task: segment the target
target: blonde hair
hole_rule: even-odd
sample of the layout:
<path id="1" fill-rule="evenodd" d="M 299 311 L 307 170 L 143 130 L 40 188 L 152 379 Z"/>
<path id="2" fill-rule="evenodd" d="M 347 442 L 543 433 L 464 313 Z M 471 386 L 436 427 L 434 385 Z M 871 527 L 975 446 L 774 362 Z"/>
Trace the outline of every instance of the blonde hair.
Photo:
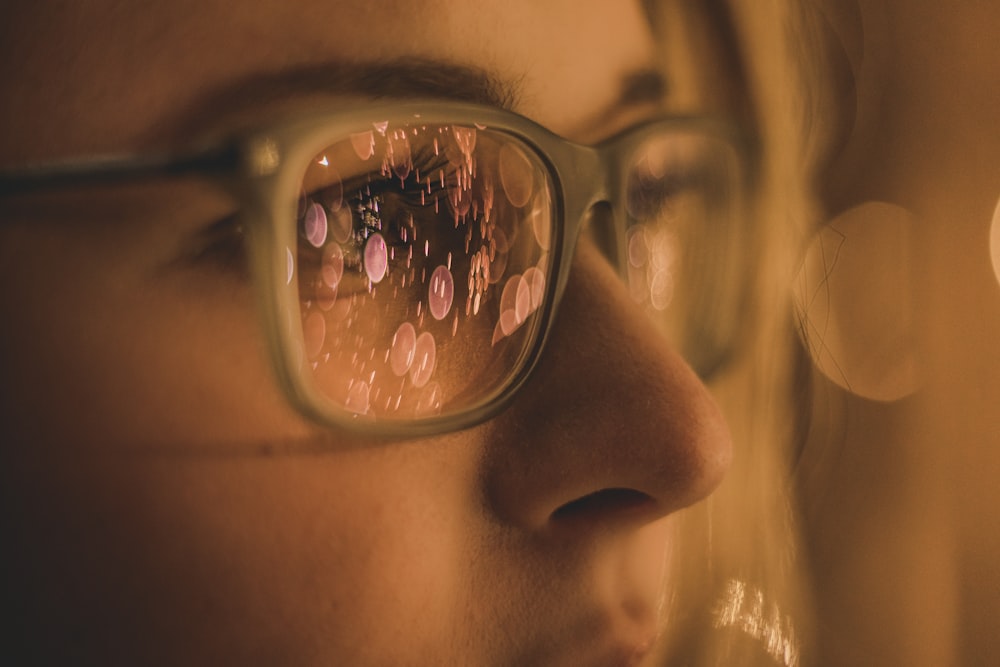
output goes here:
<path id="1" fill-rule="evenodd" d="M 682 539 L 677 550 L 670 664 L 707 665 L 798 665 L 811 633 L 811 616 L 805 563 L 801 551 L 792 474 L 804 411 L 797 380 L 801 354 L 793 322 L 789 291 L 802 249 L 815 218 L 806 165 L 813 160 L 806 126 L 809 115 L 802 86 L 795 38 L 801 33 L 796 6 L 783 0 L 742 2 L 675 0 L 652 7 L 654 19 L 670 33 L 669 21 L 682 25 L 710 21 L 717 30 L 715 48 L 727 51 L 708 64 L 711 77 L 719 71 L 719 58 L 730 68 L 728 91 L 709 93 L 710 103 L 722 104 L 755 136 L 757 144 L 752 205 L 753 229 L 746 250 L 755 263 L 746 320 L 739 323 L 743 341 L 742 354 L 720 379 L 710 385 L 726 416 L 734 437 L 734 462 L 725 482 L 707 502 L 686 511 L 681 518 Z M 690 76 L 705 76 L 701 59 L 686 68 Z M 677 50 L 667 33 L 664 49 Z M 673 33 L 674 41 L 692 37 Z"/>

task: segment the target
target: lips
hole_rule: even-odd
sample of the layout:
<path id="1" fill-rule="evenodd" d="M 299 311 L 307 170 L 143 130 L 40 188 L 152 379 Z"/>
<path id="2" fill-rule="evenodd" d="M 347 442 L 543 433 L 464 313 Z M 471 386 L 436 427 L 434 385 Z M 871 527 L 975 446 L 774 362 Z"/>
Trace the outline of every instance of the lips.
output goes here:
<path id="1" fill-rule="evenodd" d="M 650 658 L 656 637 L 652 637 L 647 640 L 632 644 L 625 642 L 619 643 L 609 650 L 606 654 L 601 656 L 593 663 L 594 667 L 640 667 L 648 656 Z"/>
<path id="2" fill-rule="evenodd" d="M 513 664 L 552 667 L 637 667 L 647 664 L 664 627 L 656 601 L 656 588 L 639 591 L 621 587 L 621 582 L 616 580 L 616 596 L 589 600 L 589 604 L 581 602 L 566 604 L 567 620 L 539 628 L 539 633 Z"/>
<path id="3" fill-rule="evenodd" d="M 526 663 L 558 667 L 639 667 L 646 664 L 646 659 L 652 656 L 658 635 L 653 623 L 642 627 L 621 628 L 599 639 L 592 635 L 583 635 L 578 638 L 578 643 L 549 660 L 542 658 L 536 662 Z"/>

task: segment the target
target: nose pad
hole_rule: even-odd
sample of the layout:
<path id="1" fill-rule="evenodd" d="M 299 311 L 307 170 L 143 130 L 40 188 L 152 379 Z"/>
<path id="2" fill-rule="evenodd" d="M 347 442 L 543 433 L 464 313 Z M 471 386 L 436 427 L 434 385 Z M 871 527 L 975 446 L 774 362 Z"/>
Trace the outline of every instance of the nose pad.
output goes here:
<path id="1" fill-rule="evenodd" d="M 623 278 L 625 277 L 624 236 L 616 224 L 615 211 L 609 201 L 598 201 L 591 206 L 585 215 L 580 240 L 592 243 Z"/>

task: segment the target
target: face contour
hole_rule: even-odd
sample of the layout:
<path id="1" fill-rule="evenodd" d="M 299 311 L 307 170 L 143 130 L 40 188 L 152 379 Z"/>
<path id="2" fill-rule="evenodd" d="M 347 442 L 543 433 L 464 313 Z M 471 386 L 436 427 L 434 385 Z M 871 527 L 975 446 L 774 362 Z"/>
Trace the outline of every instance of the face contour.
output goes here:
<path id="1" fill-rule="evenodd" d="M 731 455 L 728 431 L 704 386 L 631 301 L 627 289 L 597 249 L 582 239 L 549 343 L 535 373 L 506 412 L 484 425 L 438 438 L 372 443 L 316 427 L 289 408 L 270 374 L 250 287 L 230 274 L 179 259 L 221 194 L 189 183 L 63 193 L 5 207 L 0 232 L 1 308 L 8 314 L 0 340 L 3 519 L 10 599 L 18 601 L 18 640 L 53 659 L 128 664 L 345 664 L 638 665 L 667 623 L 668 558 L 677 538 L 672 514 L 706 496 L 720 481 Z M 186 133 L 218 122 L 204 104 L 247 79 L 275 81 L 274 92 L 239 115 L 262 113 L 266 107 L 305 107 L 339 92 L 288 85 L 283 73 L 410 60 L 485 70 L 513 98 L 513 109 L 573 141 L 595 142 L 656 113 L 656 101 L 621 97 L 628 81 L 654 65 L 652 37 L 640 6 L 619 2 L 295 2 L 263 1 L 238 11 L 216 0 L 135 5 L 100 0 L 76 7 L 35 3 L 5 12 L 0 81 L 6 103 L 0 113 L 0 151 L 9 165 L 92 153 L 138 152 L 181 142 Z M 426 94 L 465 98 L 469 91 L 435 84 Z"/>

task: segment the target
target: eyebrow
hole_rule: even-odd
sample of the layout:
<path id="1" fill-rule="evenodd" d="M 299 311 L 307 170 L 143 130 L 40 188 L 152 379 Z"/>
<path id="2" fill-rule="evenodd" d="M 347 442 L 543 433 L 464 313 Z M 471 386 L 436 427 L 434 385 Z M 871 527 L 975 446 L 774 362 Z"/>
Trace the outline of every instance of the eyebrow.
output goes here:
<path id="1" fill-rule="evenodd" d="M 375 100 L 426 98 L 475 103 L 515 112 L 521 96 L 522 77 L 505 78 L 484 68 L 438 60 L 408 57 L 383 61 L 361 62 L 336 61 L 312 64 L 274 72 L 256 73 L 209 91 L 184 108 L 174 123 L 168 124 L 178 135 L 187 136 L 207 128 L 214 129 L 250 111 L 298 99 L 322 96 L 356 96 Z M 621 79 L 621 89 L 612 103 L 594 116 L 597 121 L 611 117 L 623 108 L 661 102 L 669 90 L 664 76 L 652 67 L 626 72 Z"/>
<path id="2" fill-rule="evenodd" d="M 522 78 L 503 78 L 482 68 L 417 58 L 361 63 L 322 63 L 275 72 L 255 73 L 206 92 L 184 107 L 171 119 L 159 122 L 147 132 L 143 143 L 171 147 L 190 143 L 192 137 L 233 127 L 234 123 L 250 120 L 259 123 L 269 107 L 324 96 L 340 95 L 384 99 L 426 98 L 470 102 L 516 112 Z M 0 171 L 0 197 L 30 190 L 90 181 L 103 182 L 129 175 L 184 171 L 230 164 L 232 154 L 196 154 L 180 160 L 175 159 L 176 150 L 159 154 L 151 150 L 146 157 L 123 154 L 100 155 L 90 159 L 75 160 L 71 158 Z M 605 127 L 625 111 L 660 105 L 669 91 L 666 80 L 658 70 L 646 67 L 628 71 L 619 77 L 620 87 L 618 95 L 584 122 L 579 131 Z"/>
<path id="3" fill-rule="evenodd" d="M 661 102 L 668 95 L 669 89 L 664 75 L 658 70 L 649 68 L 634 71 L 625 75 L 621 92 L 617 102 L 617 106 L 635 106 Z"/>
<path id="4" fill-rule="evenodd" d="M 404 59 L 364 62 L 333 61 L 306 65 L 273 72 L 255 73 L 210 90 L 185 107 L 169 126 L 179 133 L 189 133 L 205 128 L 213 128 L 249 111 L 302 98 L 326 96 L 352 96 L 376 100 L 390 98 L 404 99 L 428 98 L 475 103 L 512 111 L 519 100 L 519 80 L 506 80 L 482 68 L 436 60 L 408 57 Z"/>

